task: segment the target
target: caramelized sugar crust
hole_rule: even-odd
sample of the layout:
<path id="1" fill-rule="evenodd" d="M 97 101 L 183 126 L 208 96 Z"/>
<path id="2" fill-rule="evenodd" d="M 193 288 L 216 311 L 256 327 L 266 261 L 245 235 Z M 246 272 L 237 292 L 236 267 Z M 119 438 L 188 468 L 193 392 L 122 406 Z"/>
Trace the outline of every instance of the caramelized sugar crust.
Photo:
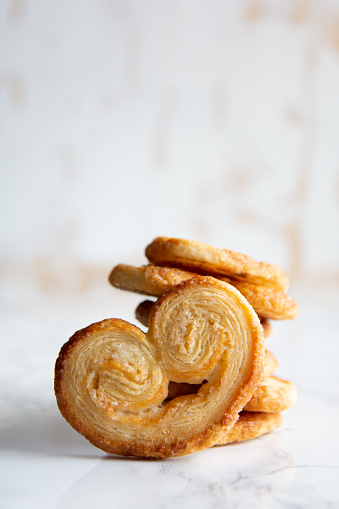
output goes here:
<path id="1" fill-rule="evenodd" d="M 158 297 L 177 284 L 181 282 L 197 276 L 195 273 L 171 267 L 163 267 L 151 265 L 139 267 L 123 264 L 118 264 L 112 271 L 109 277 L 110 283 L 115 287 L 121 289 Z M 252 306 L 258 315 L 262 317 L 276 320 L 289 319 L 293 319 L 297 316 L 298 310 L 297 302 L 289 296 L 283 291 L 273 287 L 254 284 L 247 282 L 241 282 L 233 278 L 220 276 L 214 276 L 236 287 Z"/>
<path id="2" fill-rule="evenodd" d="M 164 237 L 156 237 L 146 248 L 145 253 L 147 258 L 152 264 L 161 266 L 176 267 L 186 270 L 190 270 L 211 275 L 230 276 L 240 281 L 273 287 L 279 290 L 287 291 L 289 281 L 286 275 L 282 269 L 275 265 L 263 262 L 258 262 L 249 256 L 229 250 L 219 248 L 195 241 L 183 239 Z"/>
<path id="3" fill-rule="evenodd" d="M 189 454 L 212 446 L 234 426 L 242 409 L 251 398 L 263 376 L 264 366 L 264 344 L 263 331 L 258 317 L 246 300 L 233 286 L 211 277 L 196 277 L 178 285 L 160 297 L 151 310 L 149 331 L 145 334 L 138 328 L 122 320 L 110 319 L 94 324 L 76 333 L 62 348 L 55 367 L 55 391 L 60 411 L 72 426 L 96 446 L 109 453 L 142 457 L 164 458 Z M 166 401 L 170 382 L 201 385 L 196 394 L 185 395 Z"/>

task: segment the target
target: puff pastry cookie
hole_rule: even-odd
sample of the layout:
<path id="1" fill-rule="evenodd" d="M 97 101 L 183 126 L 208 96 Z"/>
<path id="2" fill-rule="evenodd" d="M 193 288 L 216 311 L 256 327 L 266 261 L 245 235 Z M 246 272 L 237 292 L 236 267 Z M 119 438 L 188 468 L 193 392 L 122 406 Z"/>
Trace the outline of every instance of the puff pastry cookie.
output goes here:
<path id="1" fill-rule="evenodd" d="M 136 267 L 125 264 L 118 264 L 112 271 L 109 276 L 109 282 L 115 287 L 121 289 L 158 297 L 174 286 L 186 280 L 191 279 L 199 274 L 178 269 L 151 265 Z"/>
<path id="2" fill-rule="evenodd" d="M 198 274 L 181 270 L 176 268 L 162 267 L 151 265 L 139 267 L 123 264 L 118 264 L 112 271 L 109 277 L 110 283 L 115 287 L 121 289 L 140 293 L 152 296 L 159 296 L 175 285 L 185 280 L 191 279 Z M 269 286 L 257 285 L 246 282 L 240 282 L 234 279 L 224 278 L 221 276 L 215 276 L 233 285 L 240 291 L 252 306 L 259 316 L 276 320 L 293 319 L 297 316 L 298 308 L 297 302 L 286 294 L 285 292 Z"/>
<path id="3" fill-rule="evenodd" d="M 224 445 L 230 443 L 243 441 L 259 437 L 276 429 L 282 424 L 282 418 L 280 413 L 250 412 L 244 410 L 239 413 L 239 419 L 232 429 L 223 436 L 221 435 L 216 445 Z"/>
<path id="4" fill-rule="evenodd" d="M 215 247 L 195 241 L 174 238 L 162 237 L 157 237 L 153 242 L 146 247 L 145 253 L 147 258 L 152 264 L 161 266 L 176 267 L 186 270 L 191 270 L 212 275 L 230 276 L 240 281 L 261 285 L 265 285 L 273 287 L 279 290 L 287 290 L 289 281 L 286 275 L 282 269 L 274 265 L 263 262 L 258 262 L 246 255 L 232 251 Z"/>
<path id="5" fill-rule="evenodd" d="M 291 408 L 295 405 L 297 397 L 297 392 L 295 384 L 289 381 L 287 381 L 275 376 L 264 376 L 264 377 L 258 386 L 251 399 L 246 405 L 244 409 L 248 411 L 259 412 L 279 412 L 287 410 Z"/>
<path id="6" fill-rule="evenodd" d="M 263 331 L 258 317 L 246 300 L 234 287 L 211 277 L 197 277 L 178 285 L 157 300 L 151 311 L 149 329 L 146 335 L 138 328 L 122 320 L 110 319 L 92 325 L 74 334 L 61 350 L 55 366 L 55 391 L 60 411 L 70 424 L 96 446 L 109 453 L 131 456 L 162 458 L 185 455 L 214 445 L 229 433 L 238 419 L 238 414 L 251 398 L 262 378 L 264 366 L 264 346 Z M 197 393 L 182 396 L 166 401 L 170 381 L 177 383 L 200 385 Z"/>

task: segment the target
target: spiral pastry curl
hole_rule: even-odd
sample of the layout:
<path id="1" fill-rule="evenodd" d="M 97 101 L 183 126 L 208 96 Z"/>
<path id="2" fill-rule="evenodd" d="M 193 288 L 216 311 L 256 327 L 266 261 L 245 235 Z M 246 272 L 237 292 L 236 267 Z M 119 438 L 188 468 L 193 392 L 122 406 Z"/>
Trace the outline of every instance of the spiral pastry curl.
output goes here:
<path id="1" fill-rule="evenodd" d="M 246 300 L 233 286 L 210 277 L 199 276 L 178 285 L 162 296 L 152 308 L 149 329 L 146 335 L 136 327 L 122 320 L 108 319 L 77 332 L 61 349 L 55 368 L 55 391 L 60 411 L 72 426 L 92 443 L 106 452 L 122 455 L 162 458 L 185 455 L 215 445 L 233 426 L 238 418 L 238 414 L 250 399 L 262 377 L 264 352 L 263 332 L 258 317 Z M 201 384 L 196 394 L 187 394 L 167 401 L 169 382 L 193 384 Z"/>
<path id="2" fill-rule="evenodd" d="M 143 300 L 137 307 L 135 311 L 135 317 L 140 323 L 146 327 L 149 327 L 149 317 L 151 309 L 155 301 L 147 300 Z M 272 326 L 269 320 L 259 315 L 260 322 L 263 329 L 264 338 L 269 337 L 272 333 Z"/>

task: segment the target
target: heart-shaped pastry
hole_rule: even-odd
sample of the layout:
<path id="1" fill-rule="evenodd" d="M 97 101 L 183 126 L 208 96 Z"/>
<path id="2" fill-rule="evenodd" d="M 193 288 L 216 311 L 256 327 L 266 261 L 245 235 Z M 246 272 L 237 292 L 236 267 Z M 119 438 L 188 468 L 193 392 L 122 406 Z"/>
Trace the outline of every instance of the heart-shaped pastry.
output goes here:
<path id="1" fill-rule="evenodd" d="M 233 286 L 212 277 L 200 276 L 179 284 L 159 298 L 151 310 L 149 331 L 145 334 L 137 327 L 122 320 L 110 319 L 94 324 L 74 334 L 61 350 L 55 366 L 55 391 L 60 411 L 70 424 L 96 446 L 107 452 L 122 455 L 162 458 L 185 455 L 213 446 L 231 429 L 238 419 L 238 414 L 250 399 L 262 377 L 264 366 L 264 346 L 263 331 L 258 317 L 246 300 Z M 180 396 L 167 401 L 169 382 L 201 385 L 197 393 Z"/>

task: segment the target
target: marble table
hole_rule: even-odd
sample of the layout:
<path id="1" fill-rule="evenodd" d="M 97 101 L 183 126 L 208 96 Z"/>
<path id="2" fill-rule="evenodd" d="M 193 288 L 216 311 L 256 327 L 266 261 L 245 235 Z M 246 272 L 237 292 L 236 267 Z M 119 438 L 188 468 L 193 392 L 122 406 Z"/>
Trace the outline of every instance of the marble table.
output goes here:
<path id="1" fill-rule="evenodd" d="M 129 459 L 109 456 L 94 447 L 72 429 L 58 412 L 53 391 L 53 372 L 55 359 L 61 346 L 74 331 L 92 322 L 111 316 L 121 317 L 134 322 L 133 311 L 140 298 L 119 292 L 101 293 L 69 298 L 60 295 L 15 297 L 7 294 L 1 314 L 0 404 L 0 507 L 4 509 L 88 508 L 99 507 L 126 509 L 137 506 L 153 509 L 185 507 L 190 508 L 339 508 L 339 389 L 338 364 L 339 344 L 337 321 L 339 297 L 335 289 L 309 287 L 303 286 L 291 288 L 291 293 L 300 303 L 300 315 L 296 321 L 274 323 L 273 336 L 267 339 L 267 346 L 278 356 L 279 366 L 277 374 L 295 382 L 298 388 L 298 404 L 284 414 L 283 426 L 276 431 L 251 441 L 214 448 L 190 456 L 163 461 Z"/>

